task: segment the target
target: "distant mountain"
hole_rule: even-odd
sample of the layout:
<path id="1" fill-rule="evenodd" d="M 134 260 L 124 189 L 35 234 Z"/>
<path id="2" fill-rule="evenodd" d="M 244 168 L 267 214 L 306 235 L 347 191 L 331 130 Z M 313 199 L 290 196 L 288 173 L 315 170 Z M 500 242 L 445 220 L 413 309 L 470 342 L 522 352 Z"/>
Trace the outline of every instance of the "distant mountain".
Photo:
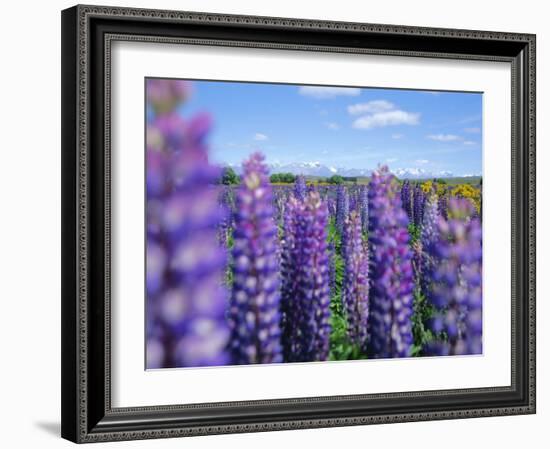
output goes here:
<path id="1" fill-rule="evenodd" d="M 305 176 L 312 176 L 329 177 L 338 173 L 338 169 L 332 167 L 328 167 L 317 161 L 315 162 L 305 162 L 286 164 L 269 164 L 272 173 L 283 172 L 288 172 L 296 175 L 301 174 Z"/>
<path id="2" fill-rule="evenodd" d="M 451 171 L 445 171 L 433 172 L 419 168 L 399 168 L 391 171 L 400 179 L 416 179 L 439 178 L 447 178 L 455 176 Z"/>
<path id="3" fill-rule="evenodd" d="M 347 168 L 326 166 L 318 162 L 299 162 L 301 163 L 282 164 L 278 163 L 268 164 L 271 173 L 292 173 L 296 175 L 301 174 L 305 176 L 320 177 L 329 177 L 333 175 L 339 175 L 345 177 L 370 177 L 374 169 Z M 400 179 L 416 179 L 445 178 L 454 177 L 455 175 L 448 171 L 433 172 L 420 168 L 398 168 L 390 170 Z M 240 165 L 229 164 L 236 172 L 240 174 L 242 170 Z"/>
<path id="4" fill-rule="evenodd" d="M 324 166 L 319 162 L 302 162 L 300 163 L 282 164 L 278 163 L 268 164 L 271 173 L 291 173 L 296 175 L 301 174 L 305 176 L 329 177 L 335 174 L 341 174 L 337 168 Z M 229 164 L 236 172 L 240 174 L 243 167 L 232 164 Z"/>

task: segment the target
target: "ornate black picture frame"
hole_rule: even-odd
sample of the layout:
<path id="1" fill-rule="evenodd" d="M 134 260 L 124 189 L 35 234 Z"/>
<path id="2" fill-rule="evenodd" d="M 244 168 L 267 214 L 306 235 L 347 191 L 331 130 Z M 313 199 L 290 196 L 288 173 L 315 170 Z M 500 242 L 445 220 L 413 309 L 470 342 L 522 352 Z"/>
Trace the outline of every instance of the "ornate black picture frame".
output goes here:
<path id="1" fill-rule="evenodd" d="M 524 34 L 247 16 L 240 16 L 79 5 L 62 12 L 62 436 L 76 443 L 338 426 L 535 413 L 535 35 Z M 511 386 L 502 387 L 287 399 L 129 408 L 113 408 L 111 404 L 110 299 L 110 182 L 110 103 L 111 43 L 118 40 L 169 43 L 188 43 L 256 48 L 426 57 L 437 58 L 503 61 L 511 64 L 512 130 L 512 235 Z"/>

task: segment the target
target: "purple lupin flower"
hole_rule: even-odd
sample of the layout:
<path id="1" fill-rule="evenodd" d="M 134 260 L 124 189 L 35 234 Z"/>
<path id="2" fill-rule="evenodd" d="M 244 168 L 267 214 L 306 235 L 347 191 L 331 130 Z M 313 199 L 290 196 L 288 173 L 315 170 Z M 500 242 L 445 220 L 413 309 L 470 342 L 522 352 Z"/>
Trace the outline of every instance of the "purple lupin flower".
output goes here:
<path id="1" fill-rule="evenodd" d="M 359 192 L 359 202 L 358 200 L 362 232 L 365 233 L 368 229 L 368 189 L 366 185 L 361 185 Z"/>
<path id="2" fill-rule="evenodd" d="M 482 330 L 482 259 L 481 228 L 479 220 L 471 217 L 473 206 L 468 200 L 461 198 L 450 198 L 448 206 L 448 221 L 440 217 L 437 224 L 439 239 L 431 248 L 432 257 L 434 258 L 427 295 L 428 300 L 436 312 L 428 324 L 437 339 L 427 345 L 426 352 L 431 355 L 452 355 L 479 354 L 482 350 L 481 340 Z"/>
<path id="3" fill-rule="evenodd" d="M 439 215 L 445 219 L 447 219 L 447 209 L 448 199 L 446 195 L 440 195 L 438 201 L 438 205 Z"/>
<path id="4" fill-rule="evenodd" d="M 412 253 L 409 247 L 408 218 L 402 207 L 396 178 L 389 172 L 387 167 L 383 167 L 373 173 L 369 186 L 369 250 L 371 261 L 370 269 L 371 287 L 369 294 L 370 305 L 369 320 L 369 354 L 376 358 L 406 357 L 410 355 L 413 341 L 411 318 L 413 311 L 413 292 L 414 286 L 412 262 Z"/>
<path id="5" fill-rule="evenodd" d="M 349 200 L 349 211 L 357 211 L 358 209 L 358 199 L 354 192 L 350 192 L 348 196 Z"/>
<path id="6" fill-rule="evenodd" d="M 336 285 L 336 264 L 335 260 L 336 254 L 336 250 L 334 242 L 330 241 L 328 245 L 329 263 L 329 283 L 331 295 L 334 294 Z"/>
<path id="7" fill-rule="evenodd" d="M 297 175 L 295 179 L 294 188 L 294 196 L 299 200 L 303 202 L 305 198 L 307 193 L 307 189 L 305 177 L 302 175 Z"/>
<path id="8" fill-rule="evenodd" d="M 301 335 L 301 351 L 303 360 L 327 360 L 329 351 L 330 323 L 330 292 L 326 226 L 328 219 L 328 212 L 326 203 L 322 202 L 317 192 L 310 192 L 297 217 L 296 244 L 296 255 L 297 273 L 299 281 L 297 294 L 300 300 L 302 311 L 302 321 L 299 326 L 302 330 Z"/>
<path id="9" fill-rule="evenodd" d="M 420 286 L 422 282 L 422 267 L 423 255 L 422 244 L 419 239 L 411 244 L 411 249 L 413 254 L 412 261 L 414 277 L 415 281 L 415 285 Z"/>
<path id="10" fill-rule="evenodd" d="M 335 217 L 336 215 L 336 201 L 334 197 L 335 196 L 328 196 L 327 199 L 327 203 L 329 214 L 331 217 Z"/>
<path id="11" fill-rule="evenodd" d="M 283 331 L 283 346 L 285 350 L 285 361 L 293 362 L 316 361 L 326 360 L 329 354 L 330 320 L 329 256 L 327 248 L 327 236 L 326 227 L 328 219 L 327 205 L 321 200 L 318 192 L 313 191 L 308 194 L 304 203 L 293 197 L 289 202 L 288 213 L 285 222 L 285 239 L 283 249 L 283 285 L 282 289 Z"/>
<path id="12" fill-rule="evenodd" d="M 149 78 L 147 81 L 146 91 L 147 97 L 148 113 L 153 113 L 159 115 L 171 114 L 180 104 L 184 103 L 191 92 L 191 82 L 184 80 L 179 80 L 159 79 Z"/>
<path id="13" fill-rule="evenodd" d="M 343 294 L 343 302 L 345 307 L 348 326 L 347 331 L 351 342 L 363 348 L 366 347 L 368 331 L 367 330 L 369 310 L 368 246 L 363 242 L 360 217 L 356 210 L 351 212 L 344 225 L 343 242 L 343 251 L 345 271 L 344 271 Z"/>
<path id="14" fill-rule="evenodd" d="M 409 222 L 413 222 L 413 215 L 412 198 L 410 184 L 409 180 L 405 180 L 402 185 L 401 192 L 401 196 L 402 206 L 408 216 Z"/>
<path id="15" fill-rule="evenodd" d="M 434 246 L 437 242 L 439 237 L 438 230 L 439 211 L 438 208 L 438 199 L 433 191 L 427 198 L 423 217 L 420 244 L 420 259 L 418 265 L 419 272 L 417 277 L 422 293 L 427 294 L 427 284 L 430 276 L 433 271 L 434 263 L 433 256 Z"/>
<path id="16" fill-rule="evenodd" d="M 336 227 L 341 233 L 343 230 L 344 223 L 349 213 L 349 199 L 346 187 L 340 184 L 337 188 L 336 209 Z"/>
<path id="17" fill-rule="evenodd" d="M 208 164 L 205 140 L 209 126 L 209 117 L 199 116 L 188 122 L 176 113 L 176 109 L 189 90 L 185 81 L 149 79 L 147 83 L 147 98 L 148 122 L 146 139 L 147 241 L 146 256 L 147 320 L 146 367 L 151 368 L 225 365 L 229 360 L 226 348 L 229 334 L 225 318 L 227 299 L 222 280 L 227 256 L 217 241 L 218 225 L 225 216 L 225 209 L 219 206 L 215 185 L 220 171 Z"/>
<path id="18" fill-rule="evenodd" d="M 480 219 L 480 215 L 477 209 L 474 204 L 474 209 L 473 207 L 471 218 L 473 218 Z"/>
<path id="19" fill-rule="evenodd" d="M 278 224 L 281 224 L 283 220 L 285 208 L 285 205 L 287 201 L 287 196 L 286 191 L 284 187 L 279 186 L 278 188 L 274 188 L 274 204 L 276 211 L 276 220 Z"/>
<path id="20" fill-rule="evenodd" d="M 417 184 L 414 189 L 413 202 L 413 218 L 415 226 L 418 227 L 421 225 L 423 216 L 425 197 L 421 187 Z"/>
<path id="21" fill-rule="evenodd" d="M 298 352 L 296 348 L 297 342 L 296 336 L 297 330 L 295 325 L 299 320 L 299 315 L 300 311 L 295 305 L 295 295 L 298 280 L 295 274 L 295 260 L 294 262 L 296 229 L 296 210 L 299 206 L 300 202 L 291 194 L 287 201 L 284 213 L 283 224 L 283 238 L 281 244 L 281 299 L 280 303 L 281 317 L 282 339 L 283 357 L 285 362 L 293 361 L 294 355 Z"/>
<path id="22" fill-rule="evenodd" d="M 231 331 L 231 342 L 230 347 L 234 364 L 274 363 L 282 361 L 280 320 L 279 267 L 277 229 L 274 219 L 272 188 L 268 178 L 268 171 L 261 153 L 254 153 L 243 165 L 242 181 L 236 193 L 236 208 L 233 251 L 234 265 L 234 276 L 229 315 Z"/>

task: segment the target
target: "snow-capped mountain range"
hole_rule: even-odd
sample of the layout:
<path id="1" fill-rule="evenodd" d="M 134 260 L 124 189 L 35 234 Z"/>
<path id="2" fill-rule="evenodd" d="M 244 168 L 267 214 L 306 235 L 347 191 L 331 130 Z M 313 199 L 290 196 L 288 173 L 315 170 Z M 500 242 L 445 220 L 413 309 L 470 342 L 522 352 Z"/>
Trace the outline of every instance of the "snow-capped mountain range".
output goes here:
<path id="1" fill-rule="evenodd" d="M 278 163 L 268 164 L 271 173 L 291 173 L 296 175 L 301 174 L 307 176 L 329 177 L 333 175 L 339 175 L 345 177 L 369 177 L 375 169 L 344 168 L 328 166 L 324 165 L 319 162 L 302 162 L 300 163 L 282 164 Z M 434 172 L 420 168 L 399 168 L 395 169 L 391 168 L 391 170 L 399 179 L 424 179 L 437 177 L 442 178 L 458 176 L 448 171 L 444 171 Z M 234 164 L 227 164 L 238 173 L 241 174 L 241 166 Z M 475 175 L 462 175 L 465 176 L 477 176 Z"/>

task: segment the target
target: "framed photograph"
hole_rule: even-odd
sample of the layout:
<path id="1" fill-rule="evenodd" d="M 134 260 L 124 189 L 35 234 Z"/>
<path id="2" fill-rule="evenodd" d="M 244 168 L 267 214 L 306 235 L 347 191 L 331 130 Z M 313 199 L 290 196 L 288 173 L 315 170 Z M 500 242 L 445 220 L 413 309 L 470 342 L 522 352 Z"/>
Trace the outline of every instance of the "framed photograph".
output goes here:
<path id="1" fill-rule="evenodd" d="M 523 34 L 75 5 L 62 12 L 62 437 L 78 443 L 535 413 L 535 35 Z"/>

